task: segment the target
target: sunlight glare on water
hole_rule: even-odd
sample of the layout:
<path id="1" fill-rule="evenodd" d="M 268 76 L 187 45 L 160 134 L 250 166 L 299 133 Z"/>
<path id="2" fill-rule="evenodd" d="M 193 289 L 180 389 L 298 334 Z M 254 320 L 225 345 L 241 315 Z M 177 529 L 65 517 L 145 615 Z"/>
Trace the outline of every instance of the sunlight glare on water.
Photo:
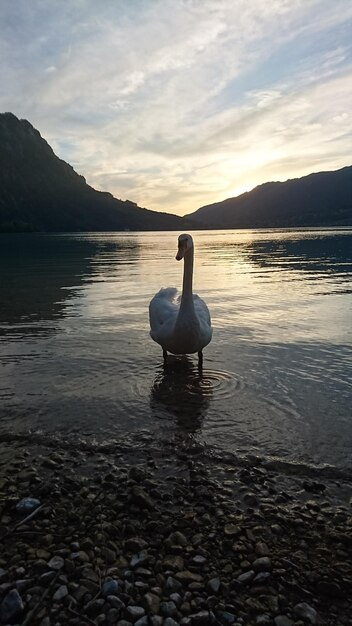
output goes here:
<path id="1" fill-rule="evenodd" d="M 351 467 L 352 344 L 351 321 L 352 230 L 303 230 L 199 231 L 192 233 L 195 243 L 194 291 L 206 300 L 212 316 L 214 331 L 212 343 L 204 350 L 204 371 L 199 371 L 196 357 L 171 357 L 164 367 L 161 348 L 149 338 L 148 301 L 163 286 L 182 286 L 182 264 L 175 261 L 178 233 L 111 233 L 44 235 L 1 235 L 0 363 L 0 434 L 33 432 L 89 435 L 101 440 L 145 429 L 163 439 L 180 433 L 225 450 L 312 464 L 327 463 L 341 467 Z"/>

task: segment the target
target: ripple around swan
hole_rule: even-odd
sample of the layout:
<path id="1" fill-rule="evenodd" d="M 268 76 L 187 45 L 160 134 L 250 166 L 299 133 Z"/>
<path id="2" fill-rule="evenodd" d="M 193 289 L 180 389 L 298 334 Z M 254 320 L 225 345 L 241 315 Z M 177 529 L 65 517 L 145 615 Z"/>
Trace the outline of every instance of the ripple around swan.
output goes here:
<path id="1" fill-rule="evenodd" d="M 202 387 L 211 389 L 214 395 L 215 393 L 214 399 L 220 398 L 223 400 L 230 399 L 236 394 L 242 390 L 244 386 L 244 381 L 236 374 L 223 370 L 203 369 L 201 380 L 202 382 Z"/>
<path id="2" fill-rule="evenodd" d="M 166 364 L 158 371 L 154 381 L 153 390 L 166 395 L 169 393 L 180 392 L 187 399 L 192 396 L 216 399 L 229 400 L 243 387 L 243 382 L 239 377 L 231 372 L 212 369 L 200 369 L 188 360 L 179 359 Z"/>

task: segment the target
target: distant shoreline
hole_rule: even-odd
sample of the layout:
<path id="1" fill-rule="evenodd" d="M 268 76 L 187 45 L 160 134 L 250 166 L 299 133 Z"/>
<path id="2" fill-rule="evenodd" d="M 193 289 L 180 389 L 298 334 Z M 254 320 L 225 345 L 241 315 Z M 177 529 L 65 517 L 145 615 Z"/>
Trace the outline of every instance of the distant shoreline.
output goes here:
<path id="1" fill-rule="evenodd" d="M 300 231 L 304 230 L 308 231 L 323 230 L 347 230 L 352 229 L 352 223 L 344 225 L 337 224 L 306 226 L 302 225 L 298 226 L 280 226 L 242 227 L 237 228 L 227 227 L 217 227 L 212 228 L 202 227 L 198 225 L 194 228 L 190 229 L 190 232 L 219 231 L 274 231 Z M 130 229 L 114 230 L 85 230 L 51 231 L 29 230 L 0 230 L 0 235 L 7 234 L 24 234 L 29 235 L 34 234 L 48 235 L 81 234 L 88 234 L 92 233 L 96 234 L 101 233 L 108 233 L 112 234 L 116 233 L 121 234 L 146 233 L 180 232 L 180 228 L 175 229 L 163 230 L 134 230 Z"/>

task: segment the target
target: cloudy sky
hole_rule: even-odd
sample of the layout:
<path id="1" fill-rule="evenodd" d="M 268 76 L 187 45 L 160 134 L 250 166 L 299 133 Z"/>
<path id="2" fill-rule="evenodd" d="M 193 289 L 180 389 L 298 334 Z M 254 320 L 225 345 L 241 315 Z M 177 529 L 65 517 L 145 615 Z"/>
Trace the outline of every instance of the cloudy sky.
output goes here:
<path id="1" fill-rule="evenodd" d="M 185 214 L 203 205 L 238 194 L 268 180 L 283 180 L 321 170 L 332 170 L 352 163 L 352 2 L 348 0 L 100 0 L 0 0 L 0 111 L 11 111 L 19 117 L 28 119 L 48 141 L 59 156 L 67 161 L 96 188 L 109 191 L 119 198 L 130 199 L 147 208 Z"/>

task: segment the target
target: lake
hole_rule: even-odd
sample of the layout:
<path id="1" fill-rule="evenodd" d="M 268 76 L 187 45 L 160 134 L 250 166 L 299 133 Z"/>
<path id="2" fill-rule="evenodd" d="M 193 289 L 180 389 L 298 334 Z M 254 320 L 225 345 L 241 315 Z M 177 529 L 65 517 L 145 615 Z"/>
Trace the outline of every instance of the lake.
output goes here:
<path id="1" fill-rule="evenodd" d="M 352 229 L 205 231 L 192 232 L 195 244 L 194 290 L 209 304 L 214 329 L 212 342 L 204 351 L 204 370 L 199 371 L 196 357 L 171 357 L 164 366 L 161 348 L 149 338 L 148 304 L 159 287 L 174 286 L 181 288 L 183 264 L 175 261 L 178 233 L 112 233 L 0 235 L 0 440 L 54 436 L 58 442 L 85 440 L 97 445 L 127 438 L 136 443 L 148 433 L 156 442 L 171 439 L 199 441 L 202 445 L 243 456 L 280 459 L 286 462 L 351 469 L 352 429 Z"/>

